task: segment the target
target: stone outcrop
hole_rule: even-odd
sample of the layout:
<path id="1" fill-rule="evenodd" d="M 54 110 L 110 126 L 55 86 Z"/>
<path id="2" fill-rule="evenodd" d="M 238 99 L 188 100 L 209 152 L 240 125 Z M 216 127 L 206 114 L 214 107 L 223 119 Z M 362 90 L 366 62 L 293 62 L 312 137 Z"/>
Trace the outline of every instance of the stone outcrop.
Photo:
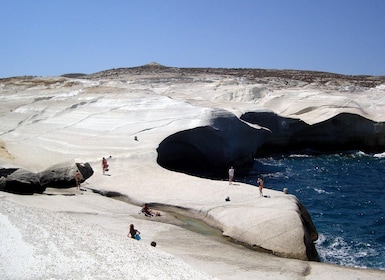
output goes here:
<path id="1" fill-rule="evenodd" d="M 269 111 L 247 112 L 238 119 L 230 113 L 225 111 L 218 111 L 217 114 L 213 114 L 210 125 L 187 130 L 176 133 L 163 140 L 158 147 L 158 163 L 165 168 L 190 174 L 213 178 L 226 178 L 229 166 L 234 165 L 239 175 L 251 170 L 254 158 L 276 154 L 307 153 L 331 153 L 358 150 L 366 152 L 383 152 L 385 148 L 385 124 L 381 122 L 376 122 L 355 114 L 342 113 L 322 122 L 310 125 L 298 119 L 286 118 Z"/>
<path id="2" fill-rule="evenodd" d="M 366 152 L 383 152 L 385 149 L 385 123 L 372 121 L 356 114 L 344 113 L 339 114 L 325 121 L 311 125 L 307 124 L 301 120 L 281 117 L 272 112 L 249 112 L 241 116 L 241 119 L 250 123 L 262 126 L 270 130 L 271 134 L 264 143 L 256 152 L 256 156 L 264 156 L 273 154 L 284 153 L 288 154 L 301 152 L 312 153 L 331 153 L 355 150 L 360 150 Z"/>
<path id="3" fill-rule="evenodd" d="M 209 125 L 179 132 L 168 137 L 161 142 L 157 150 L 158 154 L 157 162 L 162 166 L 172 170 L 184 172 L 190 174 L 206 177 L 225 177 L 230 166 L 233 165 L 236 169 L 238 175 L 249 170 L 252 166 L 255 152 L 269 134 L 266 130 L 253 127 L 242 121 L 232 114 L 223 110 L 217 110 L 213 114 Z"/>
<path id="4" fill-rule="evenodd" d="M 45 187 L 63 188 L 67 188 L 75 186 L 75 174 L 77 170 L 82 174 L 82 178 L 80 182 L 84 182 L 87 179 L 93 175 L 93 170 L 89 163 L 85 163 L 81 164 L 78 163 L 70 165 L 66 163 L 61 163 L 63 164 L 58 164 L 39 173 L 38 174 L 40 180 L 40 184 Z"/>
<path id="5" fill-rule="evenodd" d="M 19 194 L 24 194 L 43 193 L 46 188 L 40 184 L 39 178 L 36 174 L 31 172 L 24 169 L 11 168 L 11 169 L 2 168 L 0 171 L 0 190 L 3 191 Z"/>
<path id="6" fill-rule="evenodd" d="M 304 229 L 304 242 L 306 249 L 306 251 L 307 259 L 313 261 L 319 261 L 319 256 L 314 244 L 318 239 L 318 232 L 315 227 L 311 218 L 310 214 L 304 206 L 299 200 L 297 200 L 297 204 L 300 214 L 301 219 Z"/>
<path id="7" fill-rule="evenodd" d="M 69 188 L 75 186 L 75 179 L 74 179 L 76 171 L 80 172 L 82 176 L 81 182 L 83 182 L 93 175 L 93 170 L 89 163 L 83 163 L 67 164 L 63 163 L 49 168 L 42 172 L 36 174 L 21 168 L 4 168 L 0 169 L 0 191 L 4 191 L 19 194 L 24 194 L 43 193 L 47 187 L 58 188 Z"/>

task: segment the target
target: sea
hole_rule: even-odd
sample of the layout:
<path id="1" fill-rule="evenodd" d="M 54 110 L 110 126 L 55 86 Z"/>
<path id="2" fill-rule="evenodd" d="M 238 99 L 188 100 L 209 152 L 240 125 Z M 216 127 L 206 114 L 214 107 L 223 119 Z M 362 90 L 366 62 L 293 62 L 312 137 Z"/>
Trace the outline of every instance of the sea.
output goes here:
<path id="1" fill-rule="evenodd" d="M 257 176 L 262 176 L 266 188 L 282 191 L 286 187 L 289 193 L 295 195 L 307 209 L 319 234 L 316 247 L 322 262 L 338 264 L 344 266 L 376 269 L 385 270 L 385 154 L 368 154 L 361 152 L 338 153 L 340 154 L 310 156 L 310 155 L 296 155 L 262 158 L 255 159 L 253 171 L 246 177 L 239 180 L 246 183 L 256 185 Z"/>

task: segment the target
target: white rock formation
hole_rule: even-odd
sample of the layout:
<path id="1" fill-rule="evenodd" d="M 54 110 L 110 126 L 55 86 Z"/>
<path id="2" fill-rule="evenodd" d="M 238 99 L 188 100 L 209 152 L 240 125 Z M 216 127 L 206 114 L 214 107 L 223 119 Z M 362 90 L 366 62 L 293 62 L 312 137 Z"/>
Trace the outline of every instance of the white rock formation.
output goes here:
<path id="1" fill-rule="evenodd" d="M 304 241 L 306 233 L 295 197 L 267 189 L 265 193 L 270 199 L 259 198 L 255 187 L 240 184 L 229 186 L 226 181 L 202 179 L 166 170 L 157 164 L 157 149 L 162 141 L 173 135 L 182 135 L 185 142 L 178 149 L 183 150 L 190 141 L 194 149 L 198 148 L 202 158 L 195 159 L 198 164 L 202 159 L 202 170 L 214 165 L 220 169 L 233 161 L 241 167 L 253 157 L 253 152 L 260 146 L 259 137 L 269 133 L 267 129 L 239 120 L 240 115 L 249 112 L 270 111 L 285 117 L 300 119 L 308 124 L 318 123 L 344 112 L 357 114 L 378 122 L 384 122 L 385 86 L 378 81 L 371 87 L 344 81 L 329 79 L 329 85 L 325 80 L 308 82 L 292 77 L 276 78 L 272 77 L 256 78 L 244 77 L 227 72 L 206 72 L 171 68 L 166 71 L 158 64 L 127 71 L 118 69 L 92 75 L 87 79 L 78 79 L 59 77 L 33 78 L 29 77 L 0 79 L 0 150 L 0 167 L 21 167 L 36 172 L 63 161 L 90 162 L 96 172 L 89 180 L 89 187 L 101 191 L 112 191 L 127 195 L 135 204 L 150 202 L 184 208 L 185 214 L 194 216 L 222 230 L 223 234 L 241 242 L 269 251 L 277 255 L 304 260 L 308 258 Z M 102 176 L 100 162 L 103 156 L 109 157 L 110 171 L 111 176 Z M 165 159 L 178 156 L 178 151 L 167 146 Z M 204 137 L 199 133 L 187 134 L 194 130 L 205 132 Z M 231 203 L 224 200 L 227 196 L 231 197 Z"/>

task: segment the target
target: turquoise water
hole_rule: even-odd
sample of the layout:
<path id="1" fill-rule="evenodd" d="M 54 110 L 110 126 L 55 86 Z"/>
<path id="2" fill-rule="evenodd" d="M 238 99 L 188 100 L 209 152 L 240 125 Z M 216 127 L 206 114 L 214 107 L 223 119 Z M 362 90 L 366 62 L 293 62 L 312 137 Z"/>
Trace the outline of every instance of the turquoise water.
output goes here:
<path id="1" fill-rule="evenodd" d="M 241 180 L 247 183 L 254 184 L 257 176 L 262 175 L 265 181 L 265 187 L 281 191 L 285 187 L 289 189 L 289 193 L 296 195 L 308 210 L 319 233 L 319 238 L 316 247 L 322 261 L 347 266 L 380 269 L 385 270 L 385 157 L 358 153 L 316 156 L 298 155 L 286 157 L 256 159 L 253 172 L 247 177 Z"/>

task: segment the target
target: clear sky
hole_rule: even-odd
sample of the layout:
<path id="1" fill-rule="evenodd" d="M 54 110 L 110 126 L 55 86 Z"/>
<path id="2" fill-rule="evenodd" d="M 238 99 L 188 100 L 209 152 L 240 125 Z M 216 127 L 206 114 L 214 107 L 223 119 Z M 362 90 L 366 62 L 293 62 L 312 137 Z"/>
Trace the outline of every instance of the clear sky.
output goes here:
<path id="1" fill-rule="evenodd" d="M 385 75 L 385 0 L 379 0 L 107 0 L 0 0 L 0 77 L 6 77 L 23 75 L 52 76 L 68 73 L 92 73 L 113 68 L 138 66 L 153 62 L 175 67 L 209 67 L 313 70 L 347 74 Z"/>

